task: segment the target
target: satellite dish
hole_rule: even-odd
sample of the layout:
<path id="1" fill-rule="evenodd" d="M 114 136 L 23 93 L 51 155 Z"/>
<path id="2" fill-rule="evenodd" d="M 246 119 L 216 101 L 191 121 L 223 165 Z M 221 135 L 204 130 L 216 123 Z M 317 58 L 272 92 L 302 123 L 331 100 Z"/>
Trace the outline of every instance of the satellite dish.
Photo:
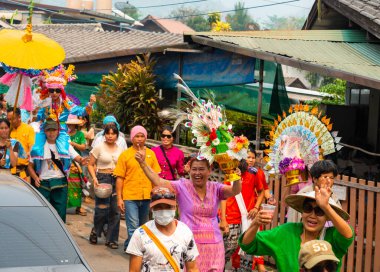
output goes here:
<path id="1" fill-rule="evenodd" d="M 120 10 L 121 11 L 126 10 L 124 9 L 129 8 L 133 5 L 131 5 L 127 2 L 116 2 L 114 5 L 116 9 Z"/>

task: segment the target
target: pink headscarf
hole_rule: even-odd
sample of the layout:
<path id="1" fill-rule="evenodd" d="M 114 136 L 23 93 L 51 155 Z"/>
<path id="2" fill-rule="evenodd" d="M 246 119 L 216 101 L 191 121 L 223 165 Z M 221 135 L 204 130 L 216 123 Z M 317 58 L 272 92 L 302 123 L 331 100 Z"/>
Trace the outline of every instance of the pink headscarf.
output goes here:
<path id="1" fill-rule="evenodd" d="M 139 133 L 142 133 L 145 137 L 146 139 L 147 137 L 147 133 L 146 129 L 142 126 L 139 125 L 134 127 L 131 130 L 130 136 L 131 140 L 132 141 L 135 136 Z"/>

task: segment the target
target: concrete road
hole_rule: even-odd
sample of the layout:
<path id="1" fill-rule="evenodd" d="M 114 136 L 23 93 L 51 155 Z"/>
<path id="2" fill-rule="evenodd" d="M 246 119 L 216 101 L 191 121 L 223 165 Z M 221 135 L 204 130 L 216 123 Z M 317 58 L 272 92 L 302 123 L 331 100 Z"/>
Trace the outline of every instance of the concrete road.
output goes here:
<path id="1" fill-rule="evenodd" d="M 110 249 L 104 245 L 105 242 L 104 237 L 98 238 L 98 245 L 91 245 L 88 240 L 91 229 L 93 225 L 93 210 L 94 204 L 93 201 L 90 203 L 83 203 L 83 207 L 87 209 L 87 216 L 75 215 L 75 209 L 70 209 L 68 210 L 66 226 L 73 236 L 79 246 L 82 253 L 89 264 L 95 272 L 122 272 L 129 271 L 129 256 L 123 252 L 123 244 L 126 237 L 126 232 L 125 221 L 121 220 L 120 224 L 119 245 L 119 249 Z"/>

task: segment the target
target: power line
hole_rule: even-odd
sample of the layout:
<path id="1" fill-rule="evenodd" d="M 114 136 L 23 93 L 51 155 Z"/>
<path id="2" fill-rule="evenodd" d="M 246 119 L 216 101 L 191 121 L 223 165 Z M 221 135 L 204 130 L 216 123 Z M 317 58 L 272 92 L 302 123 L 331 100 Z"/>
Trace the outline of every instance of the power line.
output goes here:
<path id="1" fill-rule="evenodd" d="M 171 6 L 187 4 L 193 3 L 204 2 L 209 1 L 207 0 L 195 0 L 193 1 L 187 1 L 179 3 L 174 3 L 166 4 L 156 5 L 148 6 L 136 7 L 132 5 L 134 7 L 126 8 L 124 9 L 135 9 L 133 8 L 140 9 L 151 8 L 158 7 L 162 7 Z M 127 1 L 127 4 L 129 4 L 129 1 Z M 121 3 L 123 3 L 122 1 Z"/>
<path id="2" fill-rule="evenodd" d="M 280 5 L 284 5 L 295 2 L 299 2 L 301 0 L 290 0 L 288 1 L 278 2 L 274 2 L 271 4 L 267 4 L 242 8 L 220 11 L 217 13 L 226 13 L 238 11 L 243 10 L 247 10 L 260 8 L 273 6 Z M 205 13 L 200 13 L 187 15 L 172 17 L 166 17 L 153 19 L 153 18 L 150 20 L 171 19 L 178 19 L 197 16 L 204 16 L 209 15 L 209 12 Z M 96 22 L 101 23 L 106 25 L 115 26 L 114 24 L 107 23 L 100 21 L 88 19 L 81 19 L 80 21 L 88 22 L 92 23 Z M 34 6 L 34 9 L 43 10 L 41 11 L 46 11 L 53 14 L 62 15 L 60 12 L 58 12 L 51 10 Z M 9 0 L 2 0 L 1 2 L 5 2 L 12 3 L 20 5 L 27 7 L 30 5 L 26 4 L 23 4 L 15 1 Z M 66 21 L 70 21 L 72 22 L 74 20 L 56 19 L 52 19 L 55 20 Z M 204 0 L 202 1 L 206 1 L 208 0 Z"/>
<path id="3" fill-rule="evenodd" d="M 226 13 L 244 10 L 248 10 L 253 9 L 267 7 L 279 5 L 286 4 L 294 2 L 298 2 L 301 0 L 290 0 L 292 1 L 276 2 L 271 4 L 267 4 L 255 6 L 247 7 L 236 9 L 226 10 L 222 11 L 218 11 L 218 13 Z M 206 13 L 199 13 L 195 14 L 187 15 L 172 17 L 157 18 L 157 20 L 162 19 L 177 19 L 189 17 L 200 16 L 204 16 L 209 14 L 210 12 Z M 154 20 L 153 18 L 152 20 Z"/>
<path id="4" fill-rule="evenodd" d="M 302 6 L 300 6 L 292 4 L 286 4 L 286 5 L 299 8 L 310 10 L 310 8 Z M 269 2 L 273 3 L 277 3 L 279 2 L 267 0 Z"/>

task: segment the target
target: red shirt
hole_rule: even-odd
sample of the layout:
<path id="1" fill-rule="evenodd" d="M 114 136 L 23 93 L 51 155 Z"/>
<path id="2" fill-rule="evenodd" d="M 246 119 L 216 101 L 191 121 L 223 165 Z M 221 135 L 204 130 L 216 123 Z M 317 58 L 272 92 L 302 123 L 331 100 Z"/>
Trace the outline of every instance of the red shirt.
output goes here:
<path id="1" fill-rule="evenodd" d="M 263 183 L 265 183 L 265 176 L 262 170 L 258 169 L 258 174 L 252 174 L 247 171 L 242 174 L 242 188 L 241 192 L 248 212 L 255 207 L 257 197 L 259 192 L 263 190 Z M 241 214 L 237 203 L 235 197 L 231 197 L 227 199 L 226 208 L 226 219 L 228 224 L 241 224 Z"/>

